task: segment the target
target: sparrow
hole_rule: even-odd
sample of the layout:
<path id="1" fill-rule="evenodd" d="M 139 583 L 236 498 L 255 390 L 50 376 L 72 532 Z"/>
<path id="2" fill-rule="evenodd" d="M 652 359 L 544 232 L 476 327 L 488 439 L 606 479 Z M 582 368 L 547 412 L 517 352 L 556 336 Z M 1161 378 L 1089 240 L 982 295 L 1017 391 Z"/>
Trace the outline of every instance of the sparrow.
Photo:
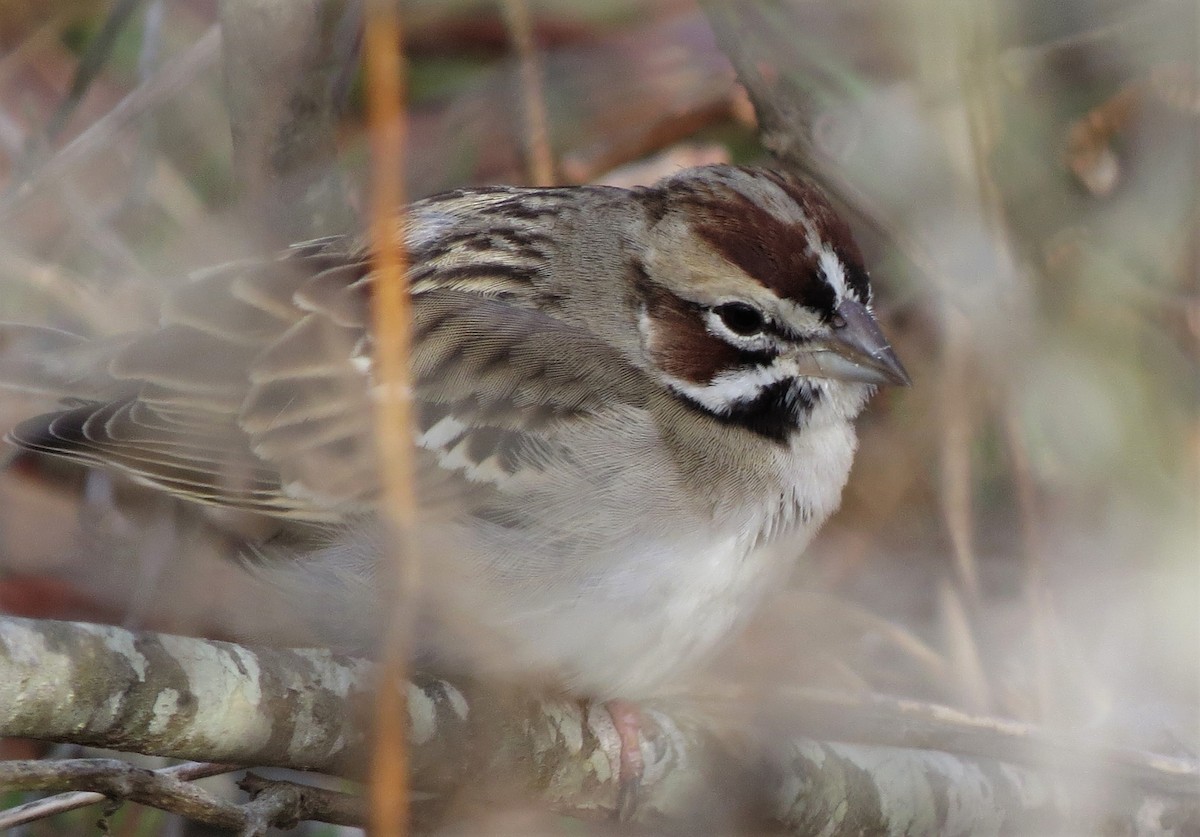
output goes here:
<path id="1" fill-rule="evenodd" d="M 839 502 L 857 444 L 853 422 L 877 387 L 910 383 L 871 311 L 871 283 L 850 229 L 813 182 L 783 171 L 722 165 L 682 170 L 648 187 L 468 188 L 430 197 L 406 207 L 402 226 L 412 303 L 411 392 L 416 426 L 391 431 L 412 434 L 422 518 L 423 606 L 433 622 L 470 623 L 512 670 L 549 674 L 568 688 L 598 698 L 644 696 L 708 658 L 780 580 Z M 257 565 L 276 566 L 320 616 L 349 624 L 374 622 L 383 610 L 380 562 L 389 552 L 372 431 L 377 396 L 370 311 L 374 278 L 371 247 L 355 237 L 330 237 L 295 245 L 272 259 L 248 259 L 201 270 L 166 299 L 157 328 L 100 341 L 32 328 L 47 350 L 23 367 L 25 378 L 66 398 L 59 410 L 22 422 L 8 436 L 18 448 L 104 468 L 225 516 L 268 522 L 270 534 L 249 547 Z"/>

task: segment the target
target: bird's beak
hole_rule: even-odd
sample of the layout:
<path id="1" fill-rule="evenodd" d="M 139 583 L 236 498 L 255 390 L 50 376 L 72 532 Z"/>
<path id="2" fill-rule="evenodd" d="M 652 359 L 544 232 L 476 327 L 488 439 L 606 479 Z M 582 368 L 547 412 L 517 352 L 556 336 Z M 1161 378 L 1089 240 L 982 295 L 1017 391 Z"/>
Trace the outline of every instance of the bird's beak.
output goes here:
<path id="1" fill-rule="evenodd" d="M 911 379 L 880 329 L 877 322 L 865 305 L 851 299 L 845 299 L 837 308 L 837 323 L 828 337 L 805 345 L 801 359 L 801 373 L 817 377 L 879 385 L 888 384 L 902 386 L 911 386 Z"/>

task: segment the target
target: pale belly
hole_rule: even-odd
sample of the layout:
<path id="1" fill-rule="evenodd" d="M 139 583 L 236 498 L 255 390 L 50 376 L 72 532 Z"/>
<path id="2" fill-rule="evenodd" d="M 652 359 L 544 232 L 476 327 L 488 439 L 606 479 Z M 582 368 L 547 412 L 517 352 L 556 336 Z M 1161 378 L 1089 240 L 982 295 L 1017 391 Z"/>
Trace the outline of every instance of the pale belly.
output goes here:
<path id="1" fill-rule="evenodd" d="M 808 531 L 799 531 L 768 546 L 752 548 L 748 537 L 705 538 L 693 533 L 667 541 L 645 544 L 638 559 L 626 559 L 625 568 L 577 580 L 576 590 L 543 589 L 544 595 L 519 594 L 509 601 L 514 607 L 484 617 L 509 633 L 516 668 L 550 672 L 576 690 L 597 697 L 650 697 L 672 680 L 703 663 L 752 614 L 765 593 L 784 578 L 808 539 Z"/>
<path id="2" fill-rule="evenodd" d="M 680 504 L 678 487 L 666 492 L 662 481 L 599 491 L 580 503 L 576 486 L 570 504 L 556 509 L 552 493 L 526 507 L 539 511 L 527 526 L 515 530 L 479 522 L 439 527 L 423 545 L 423 593 L 436 620 L 448 624 L 455 646 L 448 649 L 437 635 L 426 657 L 458 659 L 517 682 L 553 682 L 593 697 L 648 698 L 687 671 L 700 665 L 751 615 L 766 592 L 781 582 L 816 530 L 837 505 L 853 452 L 853 430 L 836 426 L 824 434 L 808 434 L 803 451 L 780 449 L 774 470 L 756 492 L 739 492 L 739 498 L 755 497 L 711 516 Z M 330 612 L 364 615 L 371 593 L 372 568 L 382 550 L 377 530 L 370 526 L 343 533 L 332 545 L 311 555 L 309 563 L 330 567 L 321 576 L 361 579 L 361 583 L 324 585 L 319 599 Z M 330 587 L 345 586 L 348 595 L 340 602 Z M 657 529 L 647 529 L 646 520 L 661 521 Z M 645 481 L 657 471 L 639 469 Z"/>

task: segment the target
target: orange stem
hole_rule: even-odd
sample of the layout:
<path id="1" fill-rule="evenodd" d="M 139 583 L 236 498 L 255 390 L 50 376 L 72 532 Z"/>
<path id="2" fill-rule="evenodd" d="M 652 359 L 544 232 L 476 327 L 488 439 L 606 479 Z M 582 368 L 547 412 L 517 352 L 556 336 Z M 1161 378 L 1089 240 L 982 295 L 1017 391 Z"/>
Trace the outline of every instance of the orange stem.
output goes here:
<path id="1" fill-rule="evenodd" d="M 370 218 L 370 237 L 375 260 L 373 290 L 375 401 L 375 426 L 382 487 L 381 515 L 395 533 L 393 563 L 397 602 L 386 634 L 375 706 L 375 736 L 370 771 L 370 832 L 375 835 L 402 835 L 408 832 L 410 810 L 406 691 L 408 642 L 405 617 L 412 611 L 405 603 L 412 598 L 419 582 L 417 557 L 411 546 L 416 510 L 413 476 L 410 364 L 411 308 L 406 281 L 403 150 L 405 142 L 404 93 L 404 66 L 401 56 L 401 29 L 394 2 L 371 0 L 367 5 L 365 40 L 369 125 L 374 178 Z"/>

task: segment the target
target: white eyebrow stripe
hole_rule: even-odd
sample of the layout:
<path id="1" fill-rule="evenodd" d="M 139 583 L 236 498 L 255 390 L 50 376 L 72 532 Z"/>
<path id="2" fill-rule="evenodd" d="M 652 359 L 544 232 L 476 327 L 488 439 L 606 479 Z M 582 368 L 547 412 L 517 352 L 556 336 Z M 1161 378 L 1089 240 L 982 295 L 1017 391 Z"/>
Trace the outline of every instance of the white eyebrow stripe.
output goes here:
<path id="1" fill-rule="evenodd" d="M 836 253 L 827 246 L 822 246 L 814 249 L 818 256 L 818 262 L 829 284 L 834 290 L 836 299 L 840 304 L 846 293 L 846 281 L 844 265 Z"/>
<path id="2" fill-rule="evenodd" d="M 820 238 L 811 219 L 805 218 L 802 223 L 806 232 L 808 246 L 811 253 L 817 256 L 817 261 L 826 281 L 834 291 L 836 304 L 840 304 L 846 295 L 846 283 L 845 268 L 843 262 L 832 248 Z"/>

